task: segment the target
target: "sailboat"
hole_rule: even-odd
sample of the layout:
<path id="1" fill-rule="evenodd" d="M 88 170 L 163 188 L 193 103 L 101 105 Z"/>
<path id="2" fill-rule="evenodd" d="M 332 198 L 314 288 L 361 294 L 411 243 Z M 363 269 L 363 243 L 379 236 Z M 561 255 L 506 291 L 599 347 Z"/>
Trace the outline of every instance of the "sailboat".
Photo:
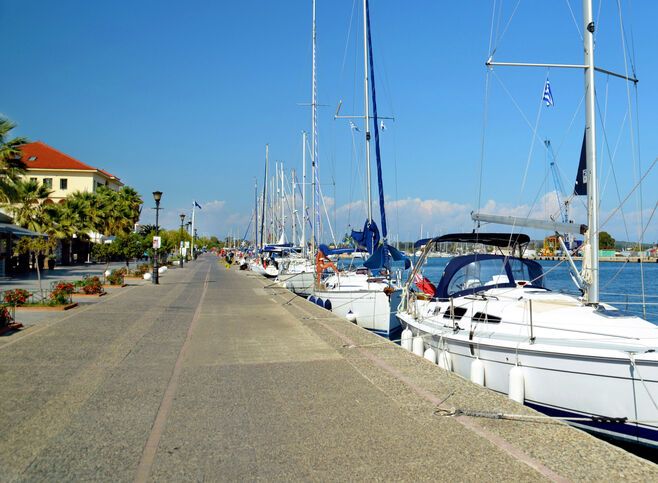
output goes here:
<path id="1" fill-rule="evenodd" d="M 527 235 L 515 233 L 458 233 L 417 241 L 417 247 L 424 247 L 420 260 L 409 276 L 397 315 L 404 326 L 403 345 L 415 336 L 419 351 L 431 348 L 442 367 L 536 409 L 593 433 L 658 448 L 658 327 L 642 318 L 627 314 L 600 300 L 598 255 L 599 209 L 596 144 L 594 70 L 594 25 L 590 0 L 584 0 L 584 63 L 581 67 L 585 74 L 586 132 L 586 173 L 588 220 L 586 225 L 532 220 L 475 213 L 471 216 L 477 223 L 490 222 L 545 229 L 558 233 L 564 253 L 568 253 L 561 234 L 574 233 L 585 235 L 582 271 L 578 272 L 571 260 L 573 276 L 582 290 L 582 297 L 553 292 L 544 287 L 542 268 L 537 262 L 523 258 L 523 251 L 530 240 Z M 421 266 L 434 246 L 445 242 L 478 244 L 494 251 L 454 257 L 448 264 L 436 286 L 422 275 Z M 488 65 L 511 65 L 488 60 Z"/>
<path id="2" fill-rule="evenodd" d="M 309 300 L 367 329 L 387 337 L 399 331 L 401 325 L 395 315 L 395 310 L 400 301 L 401 287 L 400 282 L 391 276 L 391 261 L 403 262 L 408 269 L 410 261 L 400 252 L 387 242 L 387 230 L 383 188 L 375 82 L 368 0 L 363 0 L 364 34 L 364 108 L 367 196 L 367 218 L 361 231 L 353 230 L 351 236 L 357 247 L 367 251 L 370 256 L 361 267 L 351 271 L 339 272 L 329 257 L 339 252 L 322 245 L 316 255 L 316 278 L 313 293 Z M 370 102 L 370 93 L 372 93 L 372 127 L 374 131 L 381 224 L 381 233 L 373 217 L 371 179 L 370 146 L 371 129 Z M 332 267 L 333 273 L 323 279 L 323 270 Z"/>

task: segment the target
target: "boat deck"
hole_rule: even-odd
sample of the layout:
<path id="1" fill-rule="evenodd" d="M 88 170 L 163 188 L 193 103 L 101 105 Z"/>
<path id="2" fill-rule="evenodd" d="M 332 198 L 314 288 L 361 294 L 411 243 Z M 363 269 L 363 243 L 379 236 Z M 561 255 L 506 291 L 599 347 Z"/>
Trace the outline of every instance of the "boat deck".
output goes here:
<path id="1" fill-rule="evenodd" d="M 618 480 L 650 481 L 658 479 L 658 467 L 564 424 L 549 421 L 523 422 L 460 416 L 442 416 L 438 408 L 534 415 L 538 413 L 464 380 L 294 295 L 256 274 L 225 269 L 220 259 L 207 255 L 181 269 L 169 270 L 158 287 L 150 284 L 124 288 L 85 306 L 0 340 L 0 382 L 4 405 L 0 418 L 0 480 L 90 480 L 135 481 L 206 480 L 432 480 L 437 481 Z"/>

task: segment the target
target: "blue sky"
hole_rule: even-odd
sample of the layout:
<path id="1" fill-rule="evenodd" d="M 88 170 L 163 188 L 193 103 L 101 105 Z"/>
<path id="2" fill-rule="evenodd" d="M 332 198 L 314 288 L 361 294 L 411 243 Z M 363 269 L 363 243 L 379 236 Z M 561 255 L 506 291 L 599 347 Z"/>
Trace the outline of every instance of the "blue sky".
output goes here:
<path id="1" fill-rule="evenodd" d="M 163 190 L 164 224 L 175 228 L 181 209 L 189 212 L 194 198 L 204 206 L 197 219 L 200 233 L 221 235 L 244 231 L 252 213 L 254 176 L 261 186 L 266 142 L 270 147 L 270 161 L 279 160 L 301 173 L 301 131 L 310 129 L 310 101 L 311 1 L 177 2 L 158 0 L 98 2 L 64 0 L 60 2 L 0 0 L 7 68 L 2 80 L 0 112 L 19 124 L 16 134 L 45 142 L 89 164 L 106 169 L 142 193 L 149 206 L 153 189 Z M 551 138 L 566 190 L 571 190 L 582 138 L 582 72 L 574 70 L 499 68 L 488 74 L 485 68 L 492 22 L 492 2 L 457 2 L 370 0 L 380 115 L 395 116 L 382 135 L 384 178 L 391 236 L 405 240 L 419 237 L 421 223 L 425 232 L 436 233 L 472 229 L 469 213 L 477 207 L 481 150 L 485 128 L 481 203 L 490 213 L 546 216 L 555 212 L 554 193 L 541 140 Z M 343 113 L 362 114 L 361 3 L 350 0 L 317 0 L 318 76 L 319 109 L 319 161 L 324 192 L 337 234 L 364 221 L 362 159 L 363 142 L 344 120 L 333 120 L 336 104 L 343 99 Z M 658 8 L 653 2 L 622 3 L 624 26 L 638 76 L 639 111 L 635 107 L 636 89 L 620 80 L 597 75 L 601 133 L 603 218 L 628 194 L 639 175 L 658 154 L 655 50 L 658 34 L 653 24 Z M 495 17 L 496 60 L 582 63 L 580 1 L 506 3 Z M 597 24 L 597 65 L 623 73 L 625 67 L 616 2 L 593 3 Z M 626 224 L 618 213 L 604 228 L 618 239 L 637 238 L 640 207 L 646 222 L 657 199 L 655 173 L 645 179 L 642 205 L 634 196 L 624 205 Z M 541 107 L 541 91 L 549 74 L 556 106 Z M 647 228 L 646 239 L 658 239 L 655 220 Z M 574 201 L 575 218 L 583 222 L 582 203 Z M 152 210 L 145 210 L 144 222 L 152 221 Z M 539 116 L 534 146 L 532 131 Z M 629 95 L 634 108 L 628 116 Z"/>

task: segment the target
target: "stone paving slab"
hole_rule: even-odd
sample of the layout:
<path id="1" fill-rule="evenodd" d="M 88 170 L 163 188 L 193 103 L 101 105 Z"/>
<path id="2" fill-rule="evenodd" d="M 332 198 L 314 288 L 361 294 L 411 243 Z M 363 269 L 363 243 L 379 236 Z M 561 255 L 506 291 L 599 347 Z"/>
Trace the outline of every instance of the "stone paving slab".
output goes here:
<path id="1" fill-rule="evenodd" d="M 401 480 L 468 481 L 497 480 L 527 481 L 658 480 L 658 467 L 559 422 L 543 424 L 441 417 L 434 413 L 438 403 L 483 410 L 535 414 L 531 410 L 462 379 L 287 292 L 271 286 L 271 281 L 227 269 L 209 254 L 182 269 L 170 271 L 161 284 L 126 287 L 72 313 L 0 340 L 0 385 L 4 409 L 0 414 L 0 481 L 254 481 Z"/>

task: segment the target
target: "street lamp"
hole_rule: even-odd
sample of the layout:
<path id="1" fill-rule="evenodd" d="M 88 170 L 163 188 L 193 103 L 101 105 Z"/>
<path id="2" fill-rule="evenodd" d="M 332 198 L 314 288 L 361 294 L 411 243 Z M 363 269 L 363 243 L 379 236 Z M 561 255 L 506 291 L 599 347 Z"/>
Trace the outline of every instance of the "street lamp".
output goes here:
<path id="1" fill-rule="evenodd" d="M 162 195 L 162 192 L 158 191 L 153 191 L 153 197 L 156 205 L 155 210 L 156 210 L 155 223 L 155 236 L 158 237 L 159 235 L 159 211 L 161 208 L 159 207 Z M 154 252 L 153 261 L 154 261 L 153 265 L 152 284 L 159 284 L 158 247 L 155 242 L 153 248 Z"/>
<path id="2" fill-rule="evenodd" d="M 180 263 L 181 269 L 184 265 L 183 254 L 183 234 L 184 220 L 186 215 L 183 213 L 181 213 L 180 216 L 181 223 L 180 228 L 180 253 L 179 251 L 180 259 Z"/>
<path id="3" fill-rule="evenodd" d="M 193 222 L 189 221 L 186 224 L 186 233 L 191 236 L 191 227 L 192 223 Z M 187 261 L 189 261 L 192 259 L 187 257 L 189 256 L 186 249 L 186 252 L 185 257 Z M 192 244 L 190 247 L 190 252 L 192 249 Z"/>

